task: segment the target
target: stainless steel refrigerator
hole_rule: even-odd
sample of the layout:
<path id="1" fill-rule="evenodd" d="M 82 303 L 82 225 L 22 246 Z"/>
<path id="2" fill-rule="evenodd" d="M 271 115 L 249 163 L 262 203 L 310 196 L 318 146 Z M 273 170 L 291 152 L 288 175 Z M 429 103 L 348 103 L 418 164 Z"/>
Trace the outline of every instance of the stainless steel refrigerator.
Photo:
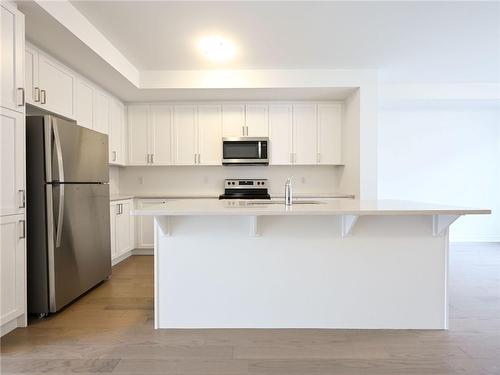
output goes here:
<path id="1" fill-rule="evenodd" d="M 57 311 L 109 276 L 111 272 L 108 152 L 108 136 L 80 126 L 75 123 L 53 116 L 27 116 L 26 121 L 27 230 L 27 267 L 28 313 L 45 314 Z"/>

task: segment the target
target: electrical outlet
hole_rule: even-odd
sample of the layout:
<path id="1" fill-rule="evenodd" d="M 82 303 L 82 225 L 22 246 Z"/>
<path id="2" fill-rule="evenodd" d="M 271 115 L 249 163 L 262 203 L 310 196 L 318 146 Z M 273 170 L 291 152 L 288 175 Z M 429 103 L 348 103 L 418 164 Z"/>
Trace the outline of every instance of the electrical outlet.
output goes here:
<path id="1" fill-rule="evenodd" d="M 138 178 L 138 182 L 141 186 L 143 183 L 143 177 L 142 176 Z"/>

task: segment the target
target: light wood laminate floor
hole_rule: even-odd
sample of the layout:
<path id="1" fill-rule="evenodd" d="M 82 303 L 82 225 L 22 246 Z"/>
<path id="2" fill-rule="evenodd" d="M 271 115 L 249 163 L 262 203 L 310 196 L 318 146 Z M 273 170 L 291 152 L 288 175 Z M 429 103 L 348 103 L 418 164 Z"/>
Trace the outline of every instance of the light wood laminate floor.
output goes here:
<path id="1" fill-rule="evenodd" d="M 114 268 L 112 279 L 98 287 L 58 314 L 47 319 L 31 321 L 29 328 L 16 330 L 1 339 L 1 373 L 82 373 L 111 372 L 121 374 L 147 374 L 152 373 L 175 374 L 303 374 L 307 375 L 322 374 L 399 374 L 466 374 L 483 375 L 500 374 L 500 245 L 456 245 L 451 248 L 450 284 L 451 326 L 449 331 L 353 330 L 153 330 L 153 259 L 149 256 L 131 257 Z"/>

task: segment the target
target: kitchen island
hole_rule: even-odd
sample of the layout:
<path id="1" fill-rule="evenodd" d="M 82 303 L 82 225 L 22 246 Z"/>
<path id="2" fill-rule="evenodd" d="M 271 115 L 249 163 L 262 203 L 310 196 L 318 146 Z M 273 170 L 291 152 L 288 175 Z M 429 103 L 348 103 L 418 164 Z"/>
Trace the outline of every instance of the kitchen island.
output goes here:
<path id="1" fill-rule="evenodd" d="M 155 328 L 287 328 L 444 329 L 448 327 L 447 279 L 448 275 L 448 226 L 463 214 L 489 214 L 490 210 L 461 208 L 402 201 L 362 201 L 350 199 L 299 200 L 289 208 L 281 201 L 255 201 L 200 199 L 171 200 L 161 209 L 134 210 L 133 215 L 154 215 L 155 239 Z"/>

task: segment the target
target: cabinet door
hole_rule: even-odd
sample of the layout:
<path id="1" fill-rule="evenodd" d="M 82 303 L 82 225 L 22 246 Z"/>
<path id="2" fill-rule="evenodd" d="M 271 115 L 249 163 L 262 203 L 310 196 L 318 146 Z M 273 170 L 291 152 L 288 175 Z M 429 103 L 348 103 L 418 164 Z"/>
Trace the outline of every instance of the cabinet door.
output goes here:
<path id="1" fill-rule="evenodd" d="M 1 72 L 0 81 L 1 87 L 0 106 L 24 113 L 24 105 L 21 91 L 24 87 L 24 15 L 17 10 L 14 5 L 3 2 L 0 5 L 1 46 L 0 50 L 1 56 Z"/>
<path id="2" fill-rule="evenodd" d="M 221 105 L 198 105 L 198 143 L 199 163 L 203 165 L 222 165 L 222 120 Z"/>
<path id="3" fill-rule="evenodd" d="M 74 118 L 74 110 L 73 106 L 74 102 L 73 94 L 75 90 L 75 77 L 64 68 L 57 63 L 53 61 L 43 54 L 39 54 L 39 84 L 41 92 L 41 99 L 40 103 L 41 107 L 60 115 L 70 118 Z"/>
<path id="4" fill-rule="evenodd" d="M 118 213 L 118 206 L 115 202 L 111 202 L 110 205 L 110 230 L 111 252 L 111 259 L 115 258 L 117 254 L 116 249 L 116 217 Z"/>
<path id="5" fill-rule="evenodd" d="M 246 121 L 247 131 L 246 135 L 252 137 L 267 137 L 269 133 L 268 110 L 269 106 L 265 104 L 247 104 L 246 107 Z"/>
<path id="6" fill-rule="evenodd" d="M 122 103 L 115 99 L 110 99 L 109 108 L 109 122 L 110 126 L 109 131 L 109 162 L 112 164 L 124 164 L 125 160 L 124 151 L 124 112 L 124 107 Z"/>
<path id="7" fill-rule="evenodd" d="M 222 106 L 223 137 L 240 137 L 244 136 L 245 118 L 245 104 L 228 104 Z"/>
<path id="8" fill-rule="evenodd" d="M 30 48 L 26 47 L 25 50 L 25 80 L 26 98 L 26 102 L 36 106 L 40 105 L 40 90 L 38 86 L 38 53 Z"/>
<path id="9" fill-rule="evenodd" d="M 93 99 L 94 90 L 92 86 L 86 82 L 79 79 L 76 84 L 76 107 L 75 105 L 77 123 L 81 126 L 91 129 L 93 129 L 93 117 L 94 97 Z"/>
<path id="10" fill-rule="evenodd" d="M 196 119 L 196 105 L 176 105 L 174 108 L 174 163 L 177 165 L 194 165 L 196 161 L 195 159 L 197 151 L 196 142 L 197 144 Z"/>
<path id="11" fill-rule="evenodd" d="M 341 164 L 341 136 L 342 114 L 342 105 L 337 103 L 330 104 L 318 104 L 318 138 L 317 142 L 318 146 L 318 153 L 317 160 L 319 164 L 334 165 Z"/>
<path id="12" fill-rule="evenodd" d="M 173 164 L 172 151 L 173 115 L 173 107 L 170 105 L 165 105 L 155 104 L 150 107 L 151 135 L 152 147 L 151 146 L 152 163 L 156 165 L 169 165 Z"/>
<path id="13" fill-rule="evenodd" d="M 129 141 L 128 143 L 129 163 L 133 165 L 148 165 L 149 143 L 149 105 L 133 105 L 128 107 L 128 137 Z"/>
<path id="14" fill-rule="evenodd" d="M 317 121 L 316 104 L 294 104 L 293 107 L 293 160 L 294 164 L 312 165 L 317 163 Z"/>
<path id="15" fill-rule="evenodd" d="M 94 101 L 93 124 L 93 128 L 97 131 L 105 134 L 109 134 L 109 99 L 107 95 L 97 90 L 94 90 Z"/>
<path id="16" fill-rule="evenodd" d="M 152 216 L 138 216 L 137 226 L 138 240 L 138 248 L 153 248 L 154 244 L 154 225 Z M 138 207 L 141 209 L 146 209 L 161 208 L 168 204 L 166 200 L 150 199 L 146 200 L 138 200 Z"/>
<path id="17" fill-rule="evenodd" d="M 273 104 L 269 106 L 269 126 L 270 148 L 270 163 L 274 165 L 287 165 L 292 164 L 292 105 L 286 104 Z"/>
<path id="18" fill-rule="evenodd" d="M 4 324 L 18 317 L 24 313 L 25 299 L 26 292 L 25 287 L 25 271 L 26 267 L 25 254 L 25 236 L 24 215 L 14 215 L 10 216 L 0 217 L 0 300 L 0 324 Z"/>
<path id="19" fill-rule="evenodd" d="M 25 118 L 22 113 L 3 108 L 0 108 L 0 168 L 1 172 L 0 193 L 0 215 L 10 215 L 24 213 L 25 199 L 25 128 L 24 124 Z"/>
<path id="20" fill-rule="evenodd" d="M 124 253 L 133 249 L 133 226 L 131 222 L 131 217 L 130 212 L 132 209 L 130 201 L 124 201 L 118 203 L 120 208 L 119 213 L 115 216 L 116 224 L 116 256 L 122 255 Z"/>

